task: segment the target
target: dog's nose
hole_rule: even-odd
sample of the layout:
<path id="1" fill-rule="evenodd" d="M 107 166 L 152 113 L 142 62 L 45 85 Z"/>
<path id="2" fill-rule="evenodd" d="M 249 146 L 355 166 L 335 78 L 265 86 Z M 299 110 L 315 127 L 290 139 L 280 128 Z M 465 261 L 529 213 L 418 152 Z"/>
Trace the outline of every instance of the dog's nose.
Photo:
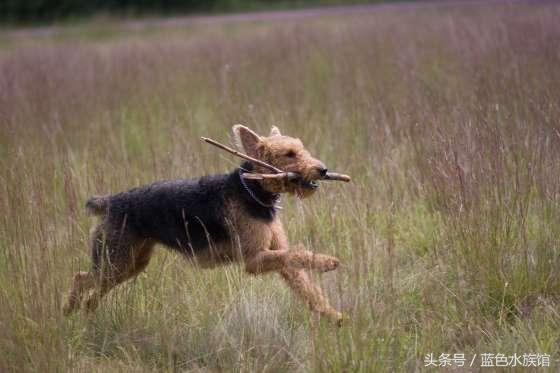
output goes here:
<path id="1" fill-rule="evenodd" d="M 326 176 L 328 169 L 323 165 L 322 165 L 318 167 L 318 171 L 321 177 L 322 177 Z"/>

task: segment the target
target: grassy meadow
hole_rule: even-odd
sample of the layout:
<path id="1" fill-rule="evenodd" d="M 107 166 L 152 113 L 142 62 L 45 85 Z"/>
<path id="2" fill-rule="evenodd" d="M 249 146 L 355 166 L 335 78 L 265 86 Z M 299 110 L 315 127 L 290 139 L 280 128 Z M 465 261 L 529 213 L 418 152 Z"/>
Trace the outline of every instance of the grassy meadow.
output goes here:
<path id="1" fill-rule="evenodd" d="M 240 20 L 227 18 L 126 21 L 102 19 L 72 26 L 0 31 L 0 372 L 185 371 L 326 372 L 423 371 L 425 354 L 464 353 L 467 358 L 484 353 L 548 353 L 552 370 L 560 369 L 560 7 L 550 1 L 457 5 L 390 5 L 350 14 L 331 12 L 317 16 Z M 340 330 L 325 322 L 317 322 L 275 274 L 250 278 L 239 265 L 213 270 L 198 269 L 177 255 L 159 247 L 146 272 L 112 292 L 93 315 L 62 316 L 61 309 L 74 272 L 88 269 L 87 234 L 95 219 L 85 216 L 84 203 L 89 195 L 116 192 L 161 179 L 184 178 L 231 170 L 239 161 L 199 141 L 201 135 L 231 144 L 230 127 L 239 122 L 266 134 L 274 123 L 287 134 L 301 138 L 310 150 L 333 170 L 353 175 L 352 184 L 324 183 L 319 193 L 304 202 L 284 197 L 281 215 L 291 240 L 339 257 L 344 265 L 335 272 L 314 276 L 348 320 Z M 470 371 L 482 370 L 479 357 Z"/>

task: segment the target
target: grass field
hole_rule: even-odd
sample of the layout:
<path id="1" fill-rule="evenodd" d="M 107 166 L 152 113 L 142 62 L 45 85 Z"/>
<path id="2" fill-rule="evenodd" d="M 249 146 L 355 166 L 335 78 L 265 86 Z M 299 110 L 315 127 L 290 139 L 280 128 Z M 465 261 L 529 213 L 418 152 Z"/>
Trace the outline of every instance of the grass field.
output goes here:
<path id="1" fill-rule="evenodd" d="M 468 362 L 477 353 L 472 371 L 480 370 L 480 353 L 522 354 L 531 352 L 549 354 L 551 369 L 560 370 L 560 90 L 560 5 L 552 2 L 493 4 L 483 5 L 383 6 L 349 14 L 333 12 L 311 16 L 234 20 L 224 17 L 202 22 L 196 20 L 126 23 L 106 19 L 70 27 L 30 30 L 3 30 L 0 42 L 0 371 L 272 371 L 423 371 L 425 354 L 464 353 Z M 211 271 L 194 268 L 179 256 L 159 248 L 146 273 L 108 295 L 94 315 L 61 316 L 61 306 L 75 271 L 88 269 L 87 232 L 95 220 L 85 216 L 84 203 L 89 195 L 115 192 L 160 179 L 192 177 L 231 170 L 238 162 L 200 142 L 201 135 L 227 142 L 234 123 L 242 123 L 266 134 L 273 123 L 286 133 L 298 137 L 331 169 L 353 175 L 353 184 L 327 184 L 311 200 L 284 199 L 282 217 L 292 241 L 341 258 L 344 267 L 315 278 L 350 320 L 340 329 L 314 321 L 304 305 L 293 298 L 278 276 L 248 277 L 239 265 Z"/>

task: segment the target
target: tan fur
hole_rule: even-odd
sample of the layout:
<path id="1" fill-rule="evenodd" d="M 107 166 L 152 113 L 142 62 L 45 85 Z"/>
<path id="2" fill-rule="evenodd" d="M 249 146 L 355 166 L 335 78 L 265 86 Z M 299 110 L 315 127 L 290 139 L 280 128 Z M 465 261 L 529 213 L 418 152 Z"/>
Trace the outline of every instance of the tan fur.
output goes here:
<path id="1" fill-rule="evenodd" d="M 281 222 L 278 218 L 268 224 L 257 221 L 248 217 L 239 206 L 233 204 L 229 206 L 234 223 L 232 227 L 235 238 L 237 237 L 245 264 L 247 272 L 251 274 L 261 274 L 273 271 L 280 272 L 283 278 L 298 296 L 302 297 L 308 304 L 312 310 L 328 317 L 334 318 L 336 322 L 340 322 L 342 315 L 330 306 L 327 300 L 322 294 L 319 288 L 313 285 L 303 270 L 308 269 L 323 271 L 335 270 L 339 264 L 339 259 L 323 254 L 316 254 L 306 249 L 301 245 L 297 245 L 291 250 Z"/>
<path id="2" fill-rule="evenodd" d="M 323 294 L 320 288 L 313 284 L 309 278 L 308 274 L 302 269 L 298 269 L 291 267 L 286 267 L 280 270 L 280 274 L 294 292 L 301 298 L 306 301 L 310 309 L 320 314 L 328 317 L 336 322 L 339 327 L 341 325 L 343 318 L 342 314 L 330 306 L 330 305 L 327 299 Z"/>
<path id="3" fill-rule="evenodd" d="M 271 272 L 278 272 L 294 292 L 308 304 L 312 311 L 330 318 L 340 324 L 343 315 L 330 306 L 321 289 L 312 283 L 305 270 L 329 271 L 338 268 L 339 260 L 334 257 L 309 251 L 302 245 L 290 246 L 281 222 L 278 218 L 268 222 L 253 218 L 236 202 L 232 200 L 224 206 L 232 242 L 213 245 L 203 253 L 197 253 L 192 260 L 205 269 L 233 262 L 243 262 L 248 273 L 256 275 Z M 90 244 L 92 251 L 99 245 L 112 247 L 116 245 L 123 248 L 111 263 L 104 259 L 102 263 L 103 269 L 97 277 L 90 273 L 80 272 L 74 276 L 73 285 L 63 312 L 67 315 L 79 307 L 85 292 L 92 290 L 85 302 L 86 308 L 91 311 L 96 308 L 100 299 L 115 286 L 139 274 L 148 264 L 153 250 L 154 242 L 147 240 L 136 242 L 126 237 L 103 237 L 103 229 L 100 224 L 90 233 Z M 237 143 L 247 154 L 267 162 L 285 171 L 299 172 L 308 181 L 320 178 L 320 170 L 326 167 L 318 160 L 312 157 L 300 140 L 282 135 L 277 127 L 273 127 L 268 137 L 262 137 L 244 126 L 236 125 L 233 130 Z M 305 198 L 315 192 L 286 182 L 274 181 L 263 181 L 262 185 L 266 190 L 276 193 L 292 193 Z M 126 246 L 122 247 L 121 240 Z M 262 172 L 267 170 L 256 170 Z"/>
<path id="4" fill-rule="evenodd" d="M 73 284 L 66 303 L 63 308 L 64 315 L 68 315 L 74 310 L 80 306 L 83 296 L 84 292 L 94 287 L 95 285 L 95 281 L 91 273 L 87 272 L 79 272 L 74 275 Z"/>
<path id="5" fill-rule="evenodd" d="M 111 261 L 103 260 L 101 271 L 97 277 L 91 272 L 79 272 L 75 275 L 72 287 L 66 303 L 63 309 L 63 313 L 67 315 L 71 313 L 79 307 L 85 293 L 93 289 L 85 301 L 87 310 L 92 311 L 96 309 L 100 299 L 115 286 L 127 280 L 135 277 L 143 271 L 149 263 L 153 251 L 154 243 L 149 240 L 143 240 L 143 241 L 131 244 L 127 250 L 121 250 L 128 255 L 117 256 L 116 260 Z M 90 246 L 96 244 L 95 240 L 100 239 L 98 228 L 91 232 Z"/>
<path id="6" fill-rule="evenodd" d="M 323 163 L 311 156 L 310 152 L 306 150 L 300 139 L 284 136 L 280 132 L 277 127 L 273 127 L 271 131 L 271 136 L 263 137 L 258 135 L 248 128 L 241 125 L 237 125 L 233 127 L 237 145 L 249 155 L 264 161 L 284 171 L 300 173 L 306 181 L 310 181 L 320 179 L 320 169 L 325 167 Z M 287 181 L 268 179 L 260 182 L 267 191 L 275 193 L 287 193 L 294 194 L 301 198 L 307 198 L 313 194 L 316 190 L 299 188 L 294 184 Z M 259 166 L 256 166 L 256 172 L 267 173 L 270 171 Z"/>

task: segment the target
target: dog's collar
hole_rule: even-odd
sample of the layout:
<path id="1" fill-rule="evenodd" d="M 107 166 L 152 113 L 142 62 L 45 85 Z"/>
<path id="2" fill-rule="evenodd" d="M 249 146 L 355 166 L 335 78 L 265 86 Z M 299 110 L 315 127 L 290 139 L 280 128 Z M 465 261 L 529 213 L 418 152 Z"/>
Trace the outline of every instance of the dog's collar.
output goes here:
<path id="1" fill-rule="evenodd" d="M 253 190 L 248 186 L 244 177 L 243 176 L 243 171 L 241 168 L 238 173 L 241 183 L 252 199 L 256 202 L 263 207 L 268 208 L 281 209 L 283 208 L 279 206 L 280 202 L 280 194 L 274 193 L 272 194 L 272 198 L 273 202 L 270 204 L 268 204 L 264 202 L 258 198 Z"/>

